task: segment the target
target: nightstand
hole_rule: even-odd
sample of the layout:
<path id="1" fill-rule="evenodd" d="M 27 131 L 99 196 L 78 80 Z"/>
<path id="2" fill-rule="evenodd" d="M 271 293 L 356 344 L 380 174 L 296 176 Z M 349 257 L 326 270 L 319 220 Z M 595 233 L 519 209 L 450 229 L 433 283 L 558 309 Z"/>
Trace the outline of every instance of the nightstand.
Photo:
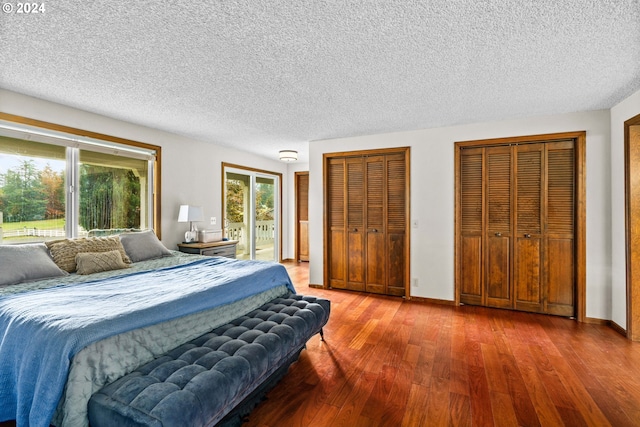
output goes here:
<path id="1" fill-rule="evenodd" d="M 237 240 L 231 240 L 229 241 L 223 241 L 204 243 L 180 243 L 177 245 L 180 252 L 191 254 L 196 254 L 208 256 L 221 256 L 231 258 L 236 258 L 236 246 L 238 242 Z"/>

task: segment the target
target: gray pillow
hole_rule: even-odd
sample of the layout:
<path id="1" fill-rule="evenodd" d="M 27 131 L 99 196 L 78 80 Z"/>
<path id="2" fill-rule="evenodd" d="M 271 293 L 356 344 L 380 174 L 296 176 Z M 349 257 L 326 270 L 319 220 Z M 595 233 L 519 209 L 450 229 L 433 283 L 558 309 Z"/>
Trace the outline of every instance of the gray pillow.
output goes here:
<path id="1" fill-rule="evenodd" d="M 152 230 L 140 232 L 124 233 L 120 235 L 120 239 L 125 250 L 132 262 L 137 262 L 173 255 L 160 241 Z"/>
<path id="2" fill-rule="evenodd" d="M 54 262 L 50 256 L 47 248 L 44 243 L 38 243 L 36 244 L 10 245 L 0 245 L 0 286 L 4 286 L 41 279 L 66 276 L 68 273 L 60 269 Z"/>

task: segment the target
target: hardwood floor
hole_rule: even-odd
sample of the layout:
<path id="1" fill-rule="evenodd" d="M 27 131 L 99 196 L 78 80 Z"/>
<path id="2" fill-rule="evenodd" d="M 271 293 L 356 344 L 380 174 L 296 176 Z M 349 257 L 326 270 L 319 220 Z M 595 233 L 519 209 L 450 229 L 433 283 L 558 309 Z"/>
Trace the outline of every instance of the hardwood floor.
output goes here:
<path id="1" fill-rule="evenodd" d="M 268 395 L 268 399 L 255 409 L 243 427 L 330 426 L 563 426 L 640 426 L 640 344 L 630 342 L 611 328 L 580 323 L 565 318 L 469 306 L 455 307 L 405 301 L 399 298 L 308 288 L 308 264 L 286 263 L 287 267 L 299 293 L 324 297 L 332 300 L 332 313 L 325 330 L 325 343 L 315 336 L 285 377 Z"/>

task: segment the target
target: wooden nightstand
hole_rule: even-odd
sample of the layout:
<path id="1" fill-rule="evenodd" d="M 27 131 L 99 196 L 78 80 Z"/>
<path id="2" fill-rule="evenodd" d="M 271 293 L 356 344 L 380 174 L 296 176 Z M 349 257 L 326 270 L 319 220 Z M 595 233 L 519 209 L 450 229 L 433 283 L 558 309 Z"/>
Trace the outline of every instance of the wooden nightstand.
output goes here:
<path id="1" fill-rule="evenodd" d="M 221 256 L 231 258 L 236 258 L 236 246 L 238 242 L 237 240 L 232 240 L 228 241 L 222 241 L 206 243 L 178 243 L 178 250 L 184 253 L 205 255 L 206 256 Z"/>

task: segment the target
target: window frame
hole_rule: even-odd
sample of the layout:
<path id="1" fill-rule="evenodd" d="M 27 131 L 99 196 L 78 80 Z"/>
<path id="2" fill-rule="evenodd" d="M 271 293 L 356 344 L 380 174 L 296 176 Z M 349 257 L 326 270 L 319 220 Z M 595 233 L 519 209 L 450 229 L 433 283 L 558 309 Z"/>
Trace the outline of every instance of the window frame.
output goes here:
<path id="1" fill-rule="evenodd" d="M 151 210 L 153 218 L 151 225 L 159 239 L 161 239 L 161 157 L 161 147 L 157 145 L 127 139 L 71 127 L 38 120 L 11 114 L 0 112 L 0 120 L 11 122 L 21 125 L 29 126 L 39 128 L 50 131 L 60 132 L 74 136 L 88 138 L 126 147 L 138 148 L 155 152 L 155 158 L 151 172 L 150 171 L 152 182 L 151 186 L 152 190 L 151 201 L 152 205 Z M 74 215 L 73 213 L 67 213 L 67 218 Z"/>

